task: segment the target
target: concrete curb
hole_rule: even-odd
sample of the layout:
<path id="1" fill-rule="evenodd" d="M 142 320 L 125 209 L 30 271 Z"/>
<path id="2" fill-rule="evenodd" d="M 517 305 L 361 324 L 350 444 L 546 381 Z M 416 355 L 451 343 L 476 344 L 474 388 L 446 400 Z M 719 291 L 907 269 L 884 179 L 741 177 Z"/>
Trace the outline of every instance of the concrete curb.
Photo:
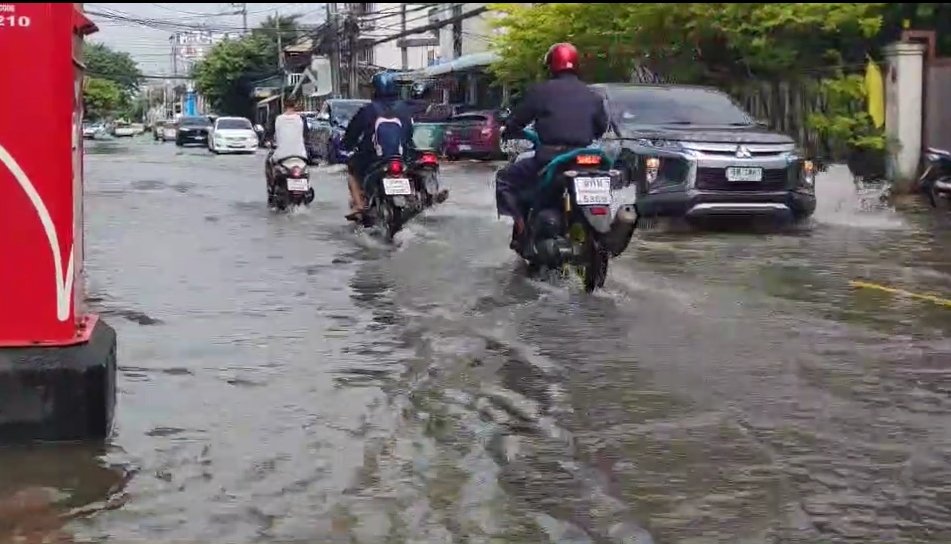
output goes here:
<path id="1" fill-rule="evenodd" d="M 0 348 L 0 443 L 35 441 L 67 441 L 104 439 L 111 433 L 116 398 L 117 342 L 115 330 L 99 319 L 88 342 L 77 346 L 45 347 Z"/>

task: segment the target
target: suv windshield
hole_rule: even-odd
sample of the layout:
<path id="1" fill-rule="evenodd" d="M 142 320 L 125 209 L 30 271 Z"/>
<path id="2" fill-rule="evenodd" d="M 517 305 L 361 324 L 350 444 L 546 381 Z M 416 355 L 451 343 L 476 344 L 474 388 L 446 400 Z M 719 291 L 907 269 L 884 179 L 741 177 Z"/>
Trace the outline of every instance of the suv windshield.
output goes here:
<path id="1" fill-rule="evenodd" d="M 755 124 L 750 116 L 736 105 L 728 95 L 718 91 L 699 88 L 631 87 L 619 89 L 610 89 L 608 95 L 609 112 L 613 120 L 621 124 L 648 125 L 682 125 L 747 126 Z"/>
<path id="2" fill-rule="evenodd" d="M 180 126 L 211 126 L 211 121 L 204 117 L 183 117 L 180 122 Z"/>
<path id="3" fill-rule="evenodd" d="M 217 124 L 217 129 L 244 129 L 251 130 L 252 126 L 250 122 L 246 119 L 220 119 Z"/>

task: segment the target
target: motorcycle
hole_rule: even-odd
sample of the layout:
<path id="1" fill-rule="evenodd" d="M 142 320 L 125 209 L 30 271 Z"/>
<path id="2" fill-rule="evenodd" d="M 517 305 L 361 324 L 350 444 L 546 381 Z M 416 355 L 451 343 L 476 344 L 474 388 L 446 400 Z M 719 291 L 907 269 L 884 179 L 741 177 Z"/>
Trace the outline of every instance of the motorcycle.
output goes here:
<path id="1" fill-rule="evenodd" d="M 409 176 L 413 181 L 423 208 L 429 208 L 436 204 L 444 202 L 448 197 L 448 190 L 440 188 L 438 176 L 439 168 L 438 158 L 434 152 L 423 150 L 413 162 L 409 170 Z"/>
<path id="2" fill-rule="evenodd" d="M 610 258 L 619 256 L 628 246 L 637 225 L 637 213 L 634 205 L 622 205 L 612 220 L 613 188 L 620 185 L 620 171 L 612 169 L 613 161 L 601 148 L 587 147 L 568 151 L 556 157 L 542 170 L 536 196 L 526 219 L 526 229 L 515 251 L 528 263 L 530 272 L 534 273 L 544 268 L 561 271 L 563 275 L 574 274 L 580 277 L 587 293 L 604 286 Z M 524 129 L 523 136 L 536 150 L 540 142 L 533 129 Z"/>
<path id="3" fill-rule="evenodd" d="M 369 169 L 364 181 L 368 212 L 363 215 L 363 226 L 367 228 L 379 227 L 383 229 L 386 238 L 391 241 L 407 221 L 427 208 L 446 199 L 448 191 L 440 191 L 437 177 L 438 165 L 435 154 L 424 151 L 417 159 L 409 164 L 400 156 L 381 161 Z"/>
<path id="4" fill-rule="evenodd" d="M 924 169 L 918 181 L 919 188 L 924 192 L 933 207 L 938 207 L 939 200 L 951 200 L 951 152 L 933 148 L 927 148 L 924 154 Z"/>
<path id="5" fill-rule="evenodd" d="M 315 192 L 310 183 L 308 162 L 305 157 L 288 157 L 272 164 L 269 157 L 265 165 L 268 193 L 268 205 L 283 211 L 289 206 L 309 205 L 315 198 Z"/>

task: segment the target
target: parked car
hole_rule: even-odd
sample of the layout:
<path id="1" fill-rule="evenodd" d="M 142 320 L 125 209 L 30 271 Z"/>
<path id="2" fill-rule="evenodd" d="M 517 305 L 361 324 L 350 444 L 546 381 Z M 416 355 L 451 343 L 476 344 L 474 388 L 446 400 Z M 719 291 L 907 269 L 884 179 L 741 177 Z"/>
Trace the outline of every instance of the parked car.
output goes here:
<path id="1" fill-rule="evenodd" d="M 175 142 L 177 146 L 184 146 L 188 144 L 198 144 L 207 145 L 209 133 L 212 128 L 211 120 L 205 116 L 184 116 L 179 119 L 175 136 Z"/>
<path id="2" fill-rule="evenodd" d="M 314 134 L 313 146 L 321 157 L 329 164 L 342 163 L 347 161 L 347 155 L 342 152 L 340 145 L 347 126 L 352 118 L 363 105 L 367 104 L 369 100 L 357 99 L 331 99 L 325 101 L 318 116 Z"/>
<path id="3" fill-rule="evenodd" d="M 503 154 L 500 147 L 500 131 L 502 124 L 495 111 L 475 111 L 470 113 L 459 114 L 450 119 L 443 133 L 442 143 L 444 156 L 451 160 L 467 157 L 475 157 L 485 159 L 493 159 L 502 158 Z"/>
<path id="4" fill-rule="evenodd" d="M 137 131 L 136 127 L 127 122 L 121 121 L 117 121 L 113 126 L 112 132 L 115 137 L 132 137 L 136 135 Z"/>
<path id="5" fill-rule="evenodd" d="M 253 153 L 258 149 L 259 143 L 258 135 L 249 119 L 240 117 L 218 117 L 214 122 L 208 141 L 208 150 L 216 154 L 232 152 L 245 153 Z"/>
<path id="6" fill-rule="evenodd" d="M 97 134 L 105 133 L 106 129 L 104 124 L 100 123 L 83 123 L 83 139 L 94 139 Z"/>
<path id="7" fill-rule="evenodd" d="M 429 105 L 424 113 L 415 117 L 415 121 L 435 123 L 441 123 L 448 122 L 454 117 L 461 114 L 480 110 L 476 106 L 465 104 L 455 104 L 435 103 Z"/>
<path id="8" fill-rule="evenodd" d="M 166 122 L 163 120 L 157 120 L 153 122 L 151 129 L 153 136 L 154 141 L 160 141 L 164 132 Z"/>
<path id="9" fill-rule="evenodd" d="M 771 130 L 754 119 L 723 92 L 710 88 L 687 86 L 623 84 L 592 85 L 605 99 L 610 121 L 606 140 L 617 139 L 620 149 L 616 166 L 636 188 L 638 215 L 649 217 L 676 216 L 691 218 L 710 216 L 790 216 L 797 220 L 812 216 L 816 206 L 814 164 L 799 152 L 793 139 Z"/>
<path id="10" fill-rule="evenodd" d="M 170 119 L 165 121 L 163 126 L 160 131 L 158 139 L 163 142 L 172 141 L 176 140 L 177 129 L 177 125 L 176 121 Z"/>

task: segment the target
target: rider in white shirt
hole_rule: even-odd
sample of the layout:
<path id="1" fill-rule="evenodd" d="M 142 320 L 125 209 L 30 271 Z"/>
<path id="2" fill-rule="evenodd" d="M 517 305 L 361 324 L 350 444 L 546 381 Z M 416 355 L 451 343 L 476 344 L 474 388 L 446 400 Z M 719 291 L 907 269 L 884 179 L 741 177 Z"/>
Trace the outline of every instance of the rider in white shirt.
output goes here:
<path id="1" fill-rule="evenodd" d="M 273 147 L 271 160 L 276 162 L 291 157 L 300 157 L 306 159 L 307 155 L 305 140 L 307 129 L 306 123 L 302 116 L 296 110 L 296 101 L 292 98 L 285 98 L 285 112 L 276 117 L 274 124 Z"/>

